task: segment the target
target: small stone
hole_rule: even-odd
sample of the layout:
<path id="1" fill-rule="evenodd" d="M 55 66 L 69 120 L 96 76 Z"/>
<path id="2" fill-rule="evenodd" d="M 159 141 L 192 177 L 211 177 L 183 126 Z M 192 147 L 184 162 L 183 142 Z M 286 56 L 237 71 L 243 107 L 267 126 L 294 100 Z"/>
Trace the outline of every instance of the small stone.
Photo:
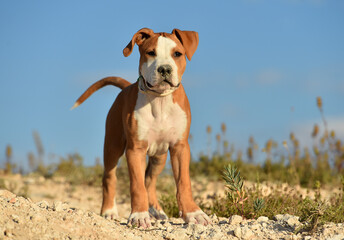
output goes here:
<path id="1" fill-rule="evenodd" d="M 186 229 L 186 230 L 188 234 L 195 235 L 195 234 L 204 232 L 206 229 L 206 227 L 200 224 L 199 224 L 190 223 L 183 227 Z"/>
<path id="2" fill-rule="evenodd" d="M 241 223 L 243 220 L 243 218 L 242 217 L 237 215 L 234 215 L 230 217 L 229 220 L 229 224 L 233 225 Z"/>
<path id="3" fill-rule="evenodd" d="M 53 210 L 58 212 L 63 211 L 62 202 L 58 201 L 56 202 L 54 202 L 53 205 Z"/>
<path id="4" fill-rule="evenodd" d="M 203 238 L 206 239 L 219 240 L 223 239 L 224 236 L 220 228 L 215 226 L 214 228 L 210 229 L 209 233 L 208 233 L 207 237 Z"/>
<path id="5" fill-rule="evenodd" d="M 291 219 L 290 217 L 287 221 L 287 224 L 291 227 L 298 227 L 296 226 L 300 225 L 300 223 L 298 219 L 300 218 L 298 217 L 292 217 Z"/>
<path id="6" fill-rule="evenodd" d="M 44 201 L 41 201 L 35 204 L 41 208 L 47 209 L 49 207 L 49 203 L 47 201 L 43 200 Z"/>
<path id="7" fill-rule="evenodd" d="M 31 203 L 30 206 L 30 211 L 39 211 L 40 209 L 41 208 L 34 203 Z"/>
<path id="8" fill-rule="evenodd" d="M 241 238 L 242 234 L 241 229 L 241 227 L 236 227 L 234 230 L 234 236 L 239 237 L 237 238 Z"/>
<path id="9" fill-rule="evenodd" d="M 253 232 L 247 227 L 245 227 L 241 229 L 241 233 L 242 239 L 249 239 L 253 236 Z"/>
<path id="10" fill-rule="evenodd" d="M 174 223 L 177 224 L 183 224 L 184 222 L 185 221 L 181 218 L 170 218 L 169 220 Z"/>
<path id="11" fill-rule="evenodd" d="M 34 222 L 40 222 L 44 221 L 45 223 L 46 219 L 46 218 L 40 214 L 37 214 L 30 216 L 30 220 Z"/>
<path id="12" fill-rule="evenodd" d="M 14 197 L 15 198 L 11 198 L 9 202 L 10 203 L 15 203 L 16 202 L 16 198 Z"/>
<path id="13" fill-rule="evenodd" d="M 264 216 L 262 216 L 258 218 L 257 221 L 260 222 L 265 222 L 269 221 L 269 218 Z"/>
<path id="14" fill-rule="evenodd" d="M 340 235 L 335 235 L 332 237 L 331 238 L 327 238 L 327 240 L 343 240 L 344 239 L 344 235 L 342 234 L 338 234 Z"/>
<path id="15" fill-rule="evenodd" d="M 210 217 L 210 219 L 211 219 L 213 223 L 218 223 L 219 220 L 216 214 L 212 214 Z"/>
<path id="16" fill-rule="evenodd" d="M 13 235 L 11 231 L 12 230 L 7 229 L 4 231 L 4 235 L 10 238 L 14 236 Z"/>
<path id="17" fill-rule="evenodd" d="M 278 221 L 282 221 L 284 216 L 285 215 L 279 214 L 274 216 L 274 220 Z"/>
<path id="18" fill-rule="evenodd" d="M 178 228 L 174 229 L 171 233 L 173 237 L 174 235 L 174 239 L 179 239 L 177 240 L 181 239 L 179 240 L 189 239 L 187 235 L 187 233 L 186 229 L 181 228 Z"/>
<path id="19" fill-rule="evenodd" d="M 254 224 L 250 227 L 252 230 L 256 230 L 260 228 L 260 225 L 258 224 Z"/>
<path id="20" fill-rule="evenodd" d="M 13 221 L 16 223 L 19 223 L 19 216 L 14 214 L 11 215 Z"/>
<path id="21" fill-rule="evenodd" d="M 53 205 L 52 209 L 55 211 L 60 212 L 64 210 L 67 210 L 68 209 L 68 205 L 65 203 L 59 202 L 61 201 L 57 201 L 53 203 Z"/>
<path id="22" fill-rule="evenodd" d="M 301 223 L 299 221 L 299 217 L 288 214 L 283 215 L 279 214 L 274 217 L 275 220 L 286 223 L 289 226 L 294 228 L 300 225 Z"/>

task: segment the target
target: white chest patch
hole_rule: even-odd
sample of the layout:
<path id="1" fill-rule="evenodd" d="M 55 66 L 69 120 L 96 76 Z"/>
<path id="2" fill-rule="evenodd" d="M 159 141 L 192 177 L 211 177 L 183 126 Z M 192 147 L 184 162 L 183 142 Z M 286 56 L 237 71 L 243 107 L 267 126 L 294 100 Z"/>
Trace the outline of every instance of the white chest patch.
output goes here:
<path id="1" fill-rule="evenodd" d="M 174 145 L 177 141 L 181 139 L 186 128 L 187 124 L 187 118 L 186 114 L 177 103 L 173 103 L 172 94 L 165 97 L 156 97 L 144 94 L 139 92 L 134 112 L 134 116 L 137 121 L 138 129 L 138 136 L 139 140 L 147 141 L 148 145 L 147 154 L 150 156 L 159 155 L 167 152 L 169 147 Z"/>

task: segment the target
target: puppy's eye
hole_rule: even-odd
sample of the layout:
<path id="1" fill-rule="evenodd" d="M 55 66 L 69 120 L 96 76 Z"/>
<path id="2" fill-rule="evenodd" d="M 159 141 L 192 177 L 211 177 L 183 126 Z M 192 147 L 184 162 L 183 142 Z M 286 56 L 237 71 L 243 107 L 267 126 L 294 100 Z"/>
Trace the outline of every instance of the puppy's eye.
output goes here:
<path id="1" fill-rule="evenodd" d="M 146 53 L 148 54 L 146 55 L 152 56 L 156 56 L 156 55 L 155 51 L 150 51 Z"/>
<path id="2" fill-rule="evenodd" d="M 174 57 L 178 57 L 182 56 L 182 53 L 181 53 L 177 51 L 175 52 L 174 53 Z"/>

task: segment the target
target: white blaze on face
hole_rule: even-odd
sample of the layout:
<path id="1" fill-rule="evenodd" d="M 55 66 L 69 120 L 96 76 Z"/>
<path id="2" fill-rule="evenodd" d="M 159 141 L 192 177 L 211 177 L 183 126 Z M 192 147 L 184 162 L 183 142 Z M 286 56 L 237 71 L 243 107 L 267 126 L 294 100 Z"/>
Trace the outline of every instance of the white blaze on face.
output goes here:
<path id="1" fill-rule="evenodd" d="M 157 70 L 161 65 L 170 65 L 172 68 L 172 76 L 171 80 L 172 84 L 176 86 L 180 81 L 178 77 L 178 68 L 172 56 L 172 49 L 176 47 L 176 43 L 169 38 L 164 37 L 160 35 L 157 42 L 157 46 L 155 50 L 156 56 L 153 58 L 151 58 L 140 67 L 140 71 L 146 81 L 147 81 L 154 86 L 158 84 L 163 80 Z"/>

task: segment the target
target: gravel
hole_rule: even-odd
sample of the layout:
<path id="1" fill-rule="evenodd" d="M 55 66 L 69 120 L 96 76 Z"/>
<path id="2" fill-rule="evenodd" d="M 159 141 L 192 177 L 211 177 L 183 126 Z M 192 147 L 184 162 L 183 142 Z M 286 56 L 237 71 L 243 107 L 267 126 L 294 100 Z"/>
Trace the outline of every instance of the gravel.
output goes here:
<path id="1" fill-rule="evenodd" d="M 127 220 L 124 217 L 116 220 L 108 220 L 103 218 L 96 213 L 71 207 L 66 203 L 60 201 L 56 201 L 51 204 L 45 201 L 33 202 L 29 199 L 17 196 L 10 192 L 5 190 L 0 190 L 0 239 L 125 239 L 129 240 L 144 239 L 174 239 L 178 240 L 189 239 L 284 239 L 303 239 L 307 240 L 318 239 L 330 239 L 335 240 L 344 239 L 344 223 L 336 224 L 328 223 L 311 235 L 308 233 L 295 233 L 295 229 L 302 226 L 297 216 L 287 215 L 276 215 L 273 220 L 266 217 L 260 217 L 256 220 L 247 220 L 235 215 L 229 218 L 220 218 L 215 215 L 210 216 L 214 224 L 204 226 L 197 224 L 185 224 L 181 219 L 173 218 L 163 221 L 156 221 L 152 220 L 152 227 L 149 229 L 143 229 L 131 228 L 126 225 Z"/>

